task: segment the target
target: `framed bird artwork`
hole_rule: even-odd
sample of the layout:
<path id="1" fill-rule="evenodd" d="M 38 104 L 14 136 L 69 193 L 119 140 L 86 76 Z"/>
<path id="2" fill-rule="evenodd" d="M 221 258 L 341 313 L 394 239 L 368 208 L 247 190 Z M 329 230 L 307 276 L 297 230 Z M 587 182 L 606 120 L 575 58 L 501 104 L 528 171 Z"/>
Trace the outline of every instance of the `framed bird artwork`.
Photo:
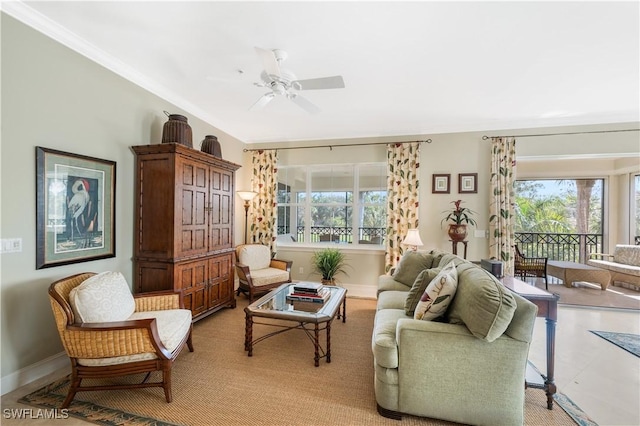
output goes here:
<path id="1" fill-rule="evenodd" d="M 116 162 L 36 146 L 36 206 L 37 210 L 36 223 L 36 268 L 38 269 L 111 257 L 115 257 L 115 188 Z"/>

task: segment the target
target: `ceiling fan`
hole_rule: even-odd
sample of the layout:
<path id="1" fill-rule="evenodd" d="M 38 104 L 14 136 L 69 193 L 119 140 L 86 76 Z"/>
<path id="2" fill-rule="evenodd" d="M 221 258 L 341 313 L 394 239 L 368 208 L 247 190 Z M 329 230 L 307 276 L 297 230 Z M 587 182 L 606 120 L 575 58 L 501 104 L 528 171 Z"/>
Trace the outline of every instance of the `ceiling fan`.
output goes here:
<path id="1" fill-rule="evenodd" d="M 335 76 L 301 80 L 297 80 L 295 75 L 291 72 L 285 69 L 281 68 L 281 62 L 287 58 L 287 53 L 279 49 L 269 50 L 256 47 L 255 49 L 262 61 L 264 66 L 264 70 L 261 74 L 261 83 L 253 83 L 259 87 L 266 87 L 272 89 L 261 97 L 248 109 L 253 110 L 262 108 L 278 95 L 283 96 L 292 101 L 306 111 L 312 114 L 320 112 L 320 108 L 302 96 L 294 92 L 304 90 L 318 90 L 327 89 L 344 88 L 345 86 L 342 76 Z"/>

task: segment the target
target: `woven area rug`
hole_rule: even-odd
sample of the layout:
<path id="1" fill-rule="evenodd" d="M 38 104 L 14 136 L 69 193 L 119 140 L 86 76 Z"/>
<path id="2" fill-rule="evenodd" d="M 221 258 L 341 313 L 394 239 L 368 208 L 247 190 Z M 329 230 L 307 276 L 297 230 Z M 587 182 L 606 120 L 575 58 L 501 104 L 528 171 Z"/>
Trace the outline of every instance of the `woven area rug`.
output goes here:
<path id="1" fill-rule="evenodd" d="M 294 330 L 266 339 L 255 346 L 253 356 L 249 358 L 244 350 L 244 308 L 248 302 L 240 296 L 237 309 L 226 309 L 196 323 L 194 327 L 194 353 L 185 351 L 178 357 L 173 369 L 173 403 L 166 403 L 162 389 L 157 388 L 117 391 L 80 392 L 69 407 L 69 415 L 93 423 L 104 425 L 316 425 L 366 425 L 399 426 L 399 421 L 384 418 L 377 413 L 374 389 L 373 359 L 371 351 L 371 336 L 375 311 L 375 300 L 348 298 L 346 323 L 334 321 L 332 328 L 332 363 L 321 360 L 319 368 L 313 366 L 313 345 L 301 330 Z M 542 390 L 530 388 L 525 391 L 525 425 L 595 425 L 588 416 L 561 394 L 557 395 L 553 411 L 546 408 L 546 396 Z M 42 408 L 60 407 L 68 388 L 68 378 L 62 378 L 22 398 L 19 402 Z M 404 415 L 401 426 L 428 426 L 453 425 L 453 423 Z M 254 337 L 273 330 L 265 326 L 255 326 Z"/>
<path id="2" fill-rule="evenodd" d="M 589 330 L 591 332 L 638 357 L 640 357 L 640 335 L 631 333 L 623 333 Z"/>

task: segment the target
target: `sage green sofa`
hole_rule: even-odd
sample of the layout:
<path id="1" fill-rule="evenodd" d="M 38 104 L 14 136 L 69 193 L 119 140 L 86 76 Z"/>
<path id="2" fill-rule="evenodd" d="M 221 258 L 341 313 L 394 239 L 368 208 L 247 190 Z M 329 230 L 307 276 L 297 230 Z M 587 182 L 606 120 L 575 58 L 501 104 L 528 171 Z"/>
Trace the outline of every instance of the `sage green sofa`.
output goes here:
<path id="1" fill-rule="evenodd" d="M 381 275 L 378 282 L 378 297 L 372 341 L 375 371 L 375 394 L 379 413 L 386 417 L 400 419 L 403 414 L 441 419 L 470 425 L 522 425 L 524 421 L 525 370 L 537 309 L 534 304 L 510 291 L 485 270 L 454 255 L 433 250 L 429 252 L 421 251 L 404 256 L 393 275 Z M 451 261 L 455 262 L 457 274 L 457 290 L 443 318 L 431 321 L 413 320 L 413 312 L 426 284 L 415 286 L 411 280 L 421 273 L 428 278 L 421 277 L 424 284 L 436 276 L 437 272 Z"/>

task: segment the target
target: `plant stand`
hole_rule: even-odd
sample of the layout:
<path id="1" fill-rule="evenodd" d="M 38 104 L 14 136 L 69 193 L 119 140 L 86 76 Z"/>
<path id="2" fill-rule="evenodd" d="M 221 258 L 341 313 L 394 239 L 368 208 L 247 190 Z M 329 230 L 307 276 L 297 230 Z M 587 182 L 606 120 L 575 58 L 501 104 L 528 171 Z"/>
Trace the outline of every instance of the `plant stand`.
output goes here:
<path id="1" fill-rule="evenodd" d="M 452 253 L 455 255 L 457 255 L 457 249 L 458 243 L 462 243 L 464 246 L 464 253 L 463 258 L 466 259 L 467 255 L 467 248 L 468 240 L 458 241 L 450 240 L 452 244 Z"/>

